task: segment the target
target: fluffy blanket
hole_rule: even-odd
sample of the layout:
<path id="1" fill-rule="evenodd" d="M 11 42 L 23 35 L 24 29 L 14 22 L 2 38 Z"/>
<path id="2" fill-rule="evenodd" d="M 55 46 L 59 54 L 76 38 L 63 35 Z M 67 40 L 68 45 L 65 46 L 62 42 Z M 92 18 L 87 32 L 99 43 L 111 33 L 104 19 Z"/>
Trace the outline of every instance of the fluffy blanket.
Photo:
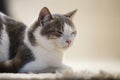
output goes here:
<path id="1" fill-rule="evenodd" d="M 110 73 L 100 70 L 102 71 L 100 71 L 97 73 L 95 73 L 87 71 L 74 72 L 72 71 L 65 71 L 61 73 L 53 73 L 55 74 L 51 73 L 41 73 L 37 74 L 29 73 L 30 74 L 16 73 L 17 74 L 13 73 L 1 73 L 0 76 L 0 80 L 67 80 L 65 79 L 70 80 L 105 80 L 103 79 L 108 80 L 114 80 L 118 79 L 116 80 L 120 79 L 120 73 Z"/>

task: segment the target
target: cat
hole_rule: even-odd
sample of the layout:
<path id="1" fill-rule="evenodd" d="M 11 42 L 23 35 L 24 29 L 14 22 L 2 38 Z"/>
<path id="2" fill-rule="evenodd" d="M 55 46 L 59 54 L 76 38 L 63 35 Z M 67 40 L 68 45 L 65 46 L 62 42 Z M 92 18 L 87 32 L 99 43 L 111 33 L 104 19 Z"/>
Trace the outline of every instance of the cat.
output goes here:
<path id="1" fill-rule="evenodd" d="M 43 7 L 40 12 L 37 19 L 29 26 L 26 26 L 25 24 L 5 15 L 2 13 L 0 13 L 0 72 L 3 73 L 3 72 L 16 73 L 20 72 L 21 73 L 27 73 L 31 72 L 35 73 L 48 72 L 55 72 L 63 69 L 67 67 L 62 63 L 63 55 L 63 51 L 70 47 L 72 45 L 75 38 L 77 32 L 72 20 L 73 15 L 75 14 L 77 10 L 75 10 L 63 15 L 61 14 L 51 14 L 51 13 L 47 7 Z"/>

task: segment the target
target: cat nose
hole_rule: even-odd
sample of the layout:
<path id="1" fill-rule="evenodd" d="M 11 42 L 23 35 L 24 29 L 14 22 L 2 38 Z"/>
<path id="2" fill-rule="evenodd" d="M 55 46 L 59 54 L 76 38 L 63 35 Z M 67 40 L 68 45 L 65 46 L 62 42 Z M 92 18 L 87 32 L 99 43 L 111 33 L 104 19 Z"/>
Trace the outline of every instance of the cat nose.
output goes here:
<path id="1" fill-rule="evenodd" d="M 66 44 L 67 42 L 69 46 L 71 44 L 71 40 L 66 40 Z"/>

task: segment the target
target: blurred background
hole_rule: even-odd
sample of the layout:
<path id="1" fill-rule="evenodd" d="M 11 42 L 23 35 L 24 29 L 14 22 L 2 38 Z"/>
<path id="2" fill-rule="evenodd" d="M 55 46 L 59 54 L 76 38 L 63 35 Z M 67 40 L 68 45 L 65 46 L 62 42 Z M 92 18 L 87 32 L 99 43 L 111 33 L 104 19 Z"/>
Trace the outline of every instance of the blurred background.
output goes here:
<path id="1" fill-rule="evenodd" d="M 28 25 L 30 25 L 33 20 L 37 17 L 40 11 L 44 6 L 48 7 L 52 14 L 53 13 L 57 13 L 64 14 L 75 9 L 79 9 L 74 17 L 73 22 L 74 22 L 77 29 L 78 33 L 73 46 L 65 52 L 64 61 L 64 63 L 72 67 L 76 70 L 89 70 L 93 71 L 104 70 L 112 72 L 120 72 L 120 0 L 3 0 L 7 2 L 6 3 L 7 9 L 9 11 L 5 12 L 5 13 L 13 17 L 18 20 L 23 22 Z"/>

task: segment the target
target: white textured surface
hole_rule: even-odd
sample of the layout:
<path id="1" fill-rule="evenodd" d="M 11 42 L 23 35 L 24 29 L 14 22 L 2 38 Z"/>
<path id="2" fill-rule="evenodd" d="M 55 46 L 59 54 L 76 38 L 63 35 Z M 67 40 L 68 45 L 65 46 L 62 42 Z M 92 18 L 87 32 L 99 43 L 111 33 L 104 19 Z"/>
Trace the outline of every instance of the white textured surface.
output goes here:
<path id="1" fill-rule="evenodd" d="M 51 74 L 53 73 L 46 73 L 42 74 L 44 73 L 38 74 L 32 74 L 34 73 L 25 74 L 21 73 L 23 74 L 19 73 L 16 74 L 12 73 L 1 73 L 0 76 L 0 80 L 48 80 L 52 79 L 50 80 L 58 79 L 62 79 L 62 80 L 67 78 L 72 79 L 83 79 L 84 80 L 89 79 L 93 80 L 91 79 L 96 78 L 97 80 L 102 79 L 113 79 L 111 80 L 116 79 L 120 79 L 120 73 L 116 73 L 112 74 L 114 73 L 110 73 L 100 70 L 102 71 L 100 71 L 96 73 L 91 72 L 87 71 L 74 72 L 70 71 L 64 71 L 66 72 Z"/>

